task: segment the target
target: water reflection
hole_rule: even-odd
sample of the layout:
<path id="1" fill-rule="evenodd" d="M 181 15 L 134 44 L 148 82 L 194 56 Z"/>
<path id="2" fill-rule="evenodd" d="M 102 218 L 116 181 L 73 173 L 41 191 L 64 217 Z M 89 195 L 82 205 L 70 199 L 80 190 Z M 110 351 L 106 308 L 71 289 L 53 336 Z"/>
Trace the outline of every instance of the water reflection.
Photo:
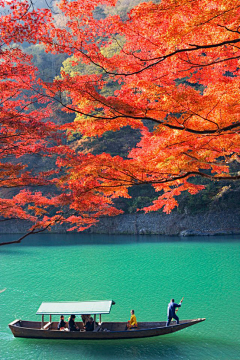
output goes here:
<path id="1" fill-rule="evenodd" d="M 38 234 L 32 235 L 21 241 L 21 244 L 15 244 L 9 245 L 9 249 L 11 245 L 11 252 L 13 247 L 32 246 L 62 246 L 85 245 L 107 245 L 111 244 L 115 245 L 122 244 L 145 243 L 210 243 L 223 243 L 240 242 L 240 235 L 216 236 L 195 236 L 183 237 L 175 236 L 153 235 L 120 235 L 98 234 L 85 234 L 81 233 L 61 234 L 45 233 L 47 234 Z M 22 235 L 18 234 L 4 234 L 0 236 L 0 242 L 4 242 L 17 240 Z M 5 251 L 6 247 L 0 247 L 0 252 Z"/>
<path id="2" fill-rule="evenodd" d="M 187 336 L 176 336 L 146 339 L 117 340 L 95 341 L 56 341 L 17 339 L 14 341 L 21 341 L 21 346 L 28 348 L 29 353 L 39 352 L 41 359 L 49 360 L 53 358 L 48 354 L 54 353 L 55 358 L 69 359 L 68 354 L 71 353 L 71 357 L 84 359 L 135 359 L 173 359 L 187 359 L 191 360 L 200 359 L 206 359 L 210 358 L 209 349 L 209 344 L 217 359 L 218 354 L 229 354 L 231 359 L 231 352 L 232 342 L 223 340 L 220 344 L 217 340 L 206 337 L 201 337 Z"/>

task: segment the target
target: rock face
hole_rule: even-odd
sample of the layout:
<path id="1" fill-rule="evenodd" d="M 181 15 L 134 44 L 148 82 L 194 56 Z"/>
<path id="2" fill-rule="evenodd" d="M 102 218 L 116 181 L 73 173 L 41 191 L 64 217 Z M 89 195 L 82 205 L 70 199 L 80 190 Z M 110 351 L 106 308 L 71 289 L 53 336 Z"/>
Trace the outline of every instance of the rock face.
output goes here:
<path id="1" fill-rule="evenodd" d="M 217 213 L 209 213 L 193 215 L 187 214 L 189 215 L 174 213 L 168 215 L 161 213 L 135 214 L 126 214 L 111 218 L 104 218 L 95 226 L 89 229 L 88 232 L 95 233 L 122 234 L 140 234 L 138 235 L 152 234 L 173 235 L 184 236 L 201 235 L 240 234 L 240 213 L 232 213 L 221 212 Z"/>
<path id="2" fill-rule="evenodd" d="M 134 214 L 125 214 L 114 217 L 110 217 L 102 218 L 97 225 L 85 231 L 85 233 L 112 234 L 131 234 L 146 235 L 153 234 L 166 235 L 189 236 L 198 235 L 196 236 L 217 235 L 221 235 L 240 234 L 240 211 L 234 212 L 236 213 L 223 211 L 221 212 L 211 212 L 200 214 L 180 214 L 176 212 L 167 215 L 163 213 L 152 213 L 144 214 L 140 213 Z M 12 221 L 1 222 L 0 229 L 0 233 L 26 233 L 30 227 L 30 223 L 23 221 L 10 220 Z M 66 233 L 66 227 L 58 225 L 51 229 L 51 233 Z"/>

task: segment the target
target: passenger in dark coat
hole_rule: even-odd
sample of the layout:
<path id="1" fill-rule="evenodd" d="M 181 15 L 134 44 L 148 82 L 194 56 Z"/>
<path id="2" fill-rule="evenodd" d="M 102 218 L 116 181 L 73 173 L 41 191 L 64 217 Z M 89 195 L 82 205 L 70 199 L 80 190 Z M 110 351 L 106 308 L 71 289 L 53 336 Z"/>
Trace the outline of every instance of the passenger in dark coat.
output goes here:
<path id="1" fill-rule="evenodd" d="M 168 319 L 166 326 L 170 326 L 169 325 L 173 317 L 177 322 L 178 325 L 179 323 L 179 319 L 177 315 L 175 313 L 176 308 L 181 307 L 182 299 L 179 304 L 176 304 L 174 301 L 174 299 L 171 299 L 171 301 L 168 305 L 168 309 L 167 313 Z"/>
<path id="2" fill-rule="evenodd" d="M 94 322 L 92 317 L 90 317 L 89 321 L 87 321 L 85 326 L 84 327 L 85 330 L 88 331 L 93 331 L 94 329 Z"/>
<path id="3" fill-rule="evenodd" d="M 90 315 L 81 315 L 83 325 L 84 327 L 89 320 L 90 318 Z"/>
<path id="4" fill-rule="evenodd" d="M 58 324 L 58 330 L 64 330 L 65 326 L 66 326 L 66 322 L 64 321 L 64 317 L 62 314 L 60 317 L 60 322 Z"/>
<path id="5" fill-rule="evenodd" d="M 69 331 L 79 331 L 79 328 L 76 326 L 75 321 L 75 315 L 71 315 L 70 319 L 69 320 L 68 325 Z"/>

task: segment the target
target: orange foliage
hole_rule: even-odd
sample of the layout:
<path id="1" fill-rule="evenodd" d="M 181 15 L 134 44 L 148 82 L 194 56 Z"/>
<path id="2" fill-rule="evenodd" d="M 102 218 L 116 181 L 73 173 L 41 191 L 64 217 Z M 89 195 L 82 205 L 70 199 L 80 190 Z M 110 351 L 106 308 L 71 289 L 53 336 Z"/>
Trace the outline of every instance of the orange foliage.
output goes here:
<path id="1" fill-rule="evenodd" d="M 71 223 L 81 230 L 96 222 L 100 215 L 115 215 L 120 212 L 114 208 L 113 198 L 128 197 L 129 186 L 151 183 L 162 194 L 146 211 L 157 210 L 162 207 L 168 214 L 177 204 L 176 198 L 183 190 L 193 194 L 201 190 L 202 186 L 192 184 L 188 179 L 199 175 L 213 180 L 226 179 L 240 179 L 240 175 L 229 173 L 229 164 L 238 158 L 240 147 L 239 133 L 240 123 L 239 81 L 240 37 L 239 23 L 240 17 L 239 0 L 162 0 L 159 4 L 143 3 L 133 9 L 125 20 L 116 15 L 98 19 L 93 15 L 97 5 L 115 6 L 115 0 L 80 0 L 72 1 L 62 0 L 59 4 L 59 9 L 66 17 L 67 25 L 61 28 L 57 27 L 50 9 L 29 11 L 26 2 L 8 1 L 15 10 L 1 18 L 0 27 L 6 43 L 25 41 L 44 44 L 48 52 L 74 54 L 73 68 L 80 61 L 94 64 L 101 70 L 102 74 L 86 75 L 76 74 L 72 76 L 62 72 L 61 77 L 49 84 L 42 83 L 41 97 L 62 103 L 64 111 L 77 114 L 76 121 L 61 127 L 61 131 L 77 131 L 86 136 L 100 136 L 107 131 L 116 131 L 127 125 L 140 130 L 142 137 L 136 148 L 130 150 L 128 158 L 115 157 L 105 154 L 95 156 L 91 154 L 83 155 L 63 146 L 51 151 L 57 155 L 56 170 L 60 175 L 50 180 L 61 190 L 61 194 L 51 199 L 53 206 L 63 208 L 55 216 L 45 215 L 44 205 L 34 200 L 32 205 L 37 217 L 41 214 L 43 223 L 58 221 Z M 16 114 L 16 108 L 24 107 L 28 99 L 19 97 L 18 92 L 25 88 L 33 88 L 33 69 L 21 52 L 11 50 L 22 73 L 29 67 L 24 83 L 13 71 L 16 65 L 4 63 L 1 77 L 6 79 L 0 86 L 5 97 L 6 108 L 1 116 L 3 134 L 14 136 L 19 130 L 23 135 L 19 139 L 19 150 L 12 153 L 17 157 L 32 151 L 40 152 L 45 145 L 47 127 L 53 130 L 52 124 L 40 121 L 44 117 L 49 117 L 49 107 L 35 114 Z M 4 162 L 1 166 L 9 177 L 24 170 L 19 163 L 9 169 Z M 114 81 L 119 87 L 111 96 L 105 96 L 99 91 Z M 117 50 L 113 56 L 104 55 L 110 43 L 115 44 Z M 10 85 L 12 77 L 17 81 L 14 95 Z M 14 120 L 14 126 L 4 120 L 10 113 Z M 40 125 L 30 136 L 25 129 L 36 128 L 36 120 Z M 116 35 L 121 36 L 124 41 L 120 46 Z M 146 124 L 156 124 L 153 132 Z M 4 50 L 1 57 L 10 55 Z M 37 141 L 31 142 L 33 134 Z"/>

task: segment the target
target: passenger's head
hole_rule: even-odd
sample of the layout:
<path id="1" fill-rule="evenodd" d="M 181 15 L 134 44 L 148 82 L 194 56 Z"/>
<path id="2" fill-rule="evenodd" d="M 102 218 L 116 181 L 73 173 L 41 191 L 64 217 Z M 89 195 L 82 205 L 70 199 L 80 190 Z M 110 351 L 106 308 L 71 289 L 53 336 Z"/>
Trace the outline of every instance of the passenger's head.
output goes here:
<path id="1" fill-rule="evenodd" d="M 60 317 L 61 320 L 64 320 L 64 316 L 62 314 Z"/>
<path id="2" fill-rule="evenodd" d="M 74 320 L 76 316 L 75 315 L 71 315 L 71 319 Z"/>
<path id="3" fill-rule="evenodd" d="M 91 317 L 89 318 L 90 322 L 93 322 L 93 318 Z"/>
<path id="4" fill-rule="evenodd" d="M 131 314 L 133 315 L 134 314 L 134 310 L 131 310 Z"/>
<path id="5" fill-rule="evenodd" d="M 174 299 L 171 299 L 171 302 L 174 302 Z"/>

